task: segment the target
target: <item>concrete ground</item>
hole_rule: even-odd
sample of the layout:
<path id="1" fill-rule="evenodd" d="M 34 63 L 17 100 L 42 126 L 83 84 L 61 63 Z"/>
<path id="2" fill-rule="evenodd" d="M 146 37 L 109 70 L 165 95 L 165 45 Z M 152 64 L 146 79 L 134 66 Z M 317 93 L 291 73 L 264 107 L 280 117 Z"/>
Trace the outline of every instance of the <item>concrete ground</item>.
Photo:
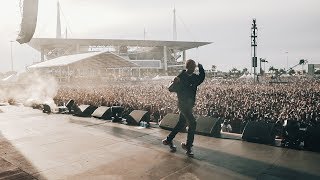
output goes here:
<path id="1" fill-rule="evenodd" d="M 194 147 L 195 157 L 190 159 L 179 146 L 176 153 L 170 153 L 168 147 L 161 144 L 161 140 L 166 137 L 168 131 L 157 128 L 148 129 L 109 122 L 91 118 L 81 118 L 68 115 L 55 114 L 49 115 L 45 114 L 40 111 L 25 107 L 9 106 L 0 106 L 0 132 L 0 179 L 112 179 L 125 179 L 211 179 L 270 179 L 274 180 L 283 179 L 320 179 L 320 154 L 311 152 L 286 149 L 236 140 L 214 138 L 196 135 Z M 179 145 L 186 138 L 186 133 L 176 135 L 175 143 Z"/>

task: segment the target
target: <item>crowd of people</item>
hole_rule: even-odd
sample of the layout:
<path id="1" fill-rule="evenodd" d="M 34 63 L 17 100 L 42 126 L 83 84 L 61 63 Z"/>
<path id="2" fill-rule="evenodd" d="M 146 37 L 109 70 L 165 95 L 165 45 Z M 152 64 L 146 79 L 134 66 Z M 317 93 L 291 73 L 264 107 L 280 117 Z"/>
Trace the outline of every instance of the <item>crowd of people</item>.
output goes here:
<path id="1" fill-rule="evenodd" d="M 222 119 L 227 124 L 231 125 L 232 128 L 226 128 L 235 133 L 242 133 L 245 124 L 249 121 L 264 121 L 283 124 L 288 120 L 292 120 L 300 122 L 303 124 L 319 124 L 320 120 L 320 82 L 311 78 L 298 78 L 286 84 L 276 83 L 271 84 L 267 83 L 254 84 L 236 80 L 219 80 L 206 78 L 205 82 L 200 86 L 197 95 L 196 104 L 194 108 L 194 114 L 198 116 L 211 116 Z M 56 104 L 61 105 L 71 99 L 75 100 L 78 105 L 83 104 L 88 104 L 96 106 L 122 106 L 124 109 L 123 117 L 127 116 L 132 110 L 145 110 L 150 112 L 153 121 L 161 120 L 167 113 L 178 113 L 177 100 L 176 94 L 168 92 L 168 86 L 171 80 L 161 80 L 153 81 L 148 81 L 120 82 L 87 87 L 85 86 L 75 86 L 67 85 L 61 86 L 54 100 Z"/>

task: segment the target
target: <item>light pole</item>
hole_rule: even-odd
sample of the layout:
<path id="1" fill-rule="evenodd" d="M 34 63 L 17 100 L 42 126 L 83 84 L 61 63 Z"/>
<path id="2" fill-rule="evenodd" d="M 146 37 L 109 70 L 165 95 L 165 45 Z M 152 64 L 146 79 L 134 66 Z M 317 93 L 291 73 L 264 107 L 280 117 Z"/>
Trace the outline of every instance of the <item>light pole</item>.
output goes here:
<path id="1" fill-rule="evenodd" d="M 15 42 L 11 40 L 10 42 L 11 54 L 11 70 L 13 73 L 13 58 L 12 47 L 12 43 Z"/>
<path id="2" fill-rule="evenodd" d="M 288 70 L 289 69 L 288 60 L 288 52 L 285 52 L 286 54 L 287 67 L 286 69 Z"/>
<path id="3" fill-rule="evenodd" d="M 253 51 L 252 58 L 252 66 L 254 69 L 254 84 L 255 84 L 257 80 L 258 82 L 257 73 L 256 75 L 257 59 L 257 55 L 256 51 L 257 45 L 257 31 L 258 29 L 256 23 L 256 19 L 253 19 L 253 22 L 251 30 L 251 47 Z"/>

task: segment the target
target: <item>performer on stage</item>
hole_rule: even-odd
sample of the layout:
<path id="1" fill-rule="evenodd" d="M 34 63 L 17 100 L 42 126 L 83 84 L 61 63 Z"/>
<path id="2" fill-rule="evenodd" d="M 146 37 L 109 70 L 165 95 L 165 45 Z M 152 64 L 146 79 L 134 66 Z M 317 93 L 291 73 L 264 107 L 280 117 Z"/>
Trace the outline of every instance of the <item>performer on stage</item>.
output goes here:
<path id="1" fill-rule="evenodd" d="M 177 133 L 183 128 L 188 121 L 188 134 L 186 143 L 181 143 L 182 148 L 186 151 L 187 156 L 193 156 L 192 148 L 193 144 L 196 127 L 196 120 L 193 115 L 192 109 L 195 104 L 195 102 L 197 87 L 204 81 L 205 77 L 205 73 L 202 65 L 198 63 L 199 74 L 195 74 L 194 72 L 197 65 L 194 60 L 190 59 L 186 61 L 186 70 L 184 70 L 175 78 L 173 83 L 180 87 L 176 90 L 178 99 L 178 107 L 180 111 L 179 121 L 172 131 L 167 137 L 167 138 L 162 141 L 164 145 L 169 145 L 172 151 L 176 151 L 176 146 L 172 142 Z"/>

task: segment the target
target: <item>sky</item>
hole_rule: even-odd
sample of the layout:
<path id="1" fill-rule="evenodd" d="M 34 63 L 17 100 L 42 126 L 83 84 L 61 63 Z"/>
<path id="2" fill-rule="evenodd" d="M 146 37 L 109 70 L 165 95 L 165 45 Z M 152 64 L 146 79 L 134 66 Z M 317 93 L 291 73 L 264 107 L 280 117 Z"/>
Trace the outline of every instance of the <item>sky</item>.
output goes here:
<path id="1" fill-rule="evenodd" d="M 246 68 L 251 69 L 251 52 L 250 41 L 252 19 L 256 17 L 258 29 L 258 48 L 257 52 L 258 58 L 267 58 L 266 70 L 270 65 L 280 69 L 294 66 L 302 59 L 307 59 L 309 63 L 320 64 L 320 0 L 314 0 L 192 0 L 87 0 L 60 0 L 62 11 L 61 19 L 62 23 L 62 34 L 67 25 L 69 38 L 99 38 L 122 39 L 144 39 L 144 28 L 146 32 L 146 39 L 155 40 L 173 40 L 173 8 L 176 7 L 177 21 L 177 36 L 180 41 L 205 41 L 214 43 L 202 47 L 187 51 L 187 58 L 191 58 L 204 65 L 206 69 L 216 64 L 218 70 L 227 71 L 234 67 L 240 69 Z M 11 70 L 11 44 L 12 46 L 14 70 L 19 71 L 24 70 L 26 66 L 40 60 L 40 54 L 26 44 L 22 45 L 16 42 L 9 42 L 16 39 L 21 21 L 21 14 L 19 4 L 20 0 L 0 0 L 0 72 L 5 72 Z M 34 37 L 55 37 L 56 23 L 56 0 L 39 0 L 38 21 Z"/>

